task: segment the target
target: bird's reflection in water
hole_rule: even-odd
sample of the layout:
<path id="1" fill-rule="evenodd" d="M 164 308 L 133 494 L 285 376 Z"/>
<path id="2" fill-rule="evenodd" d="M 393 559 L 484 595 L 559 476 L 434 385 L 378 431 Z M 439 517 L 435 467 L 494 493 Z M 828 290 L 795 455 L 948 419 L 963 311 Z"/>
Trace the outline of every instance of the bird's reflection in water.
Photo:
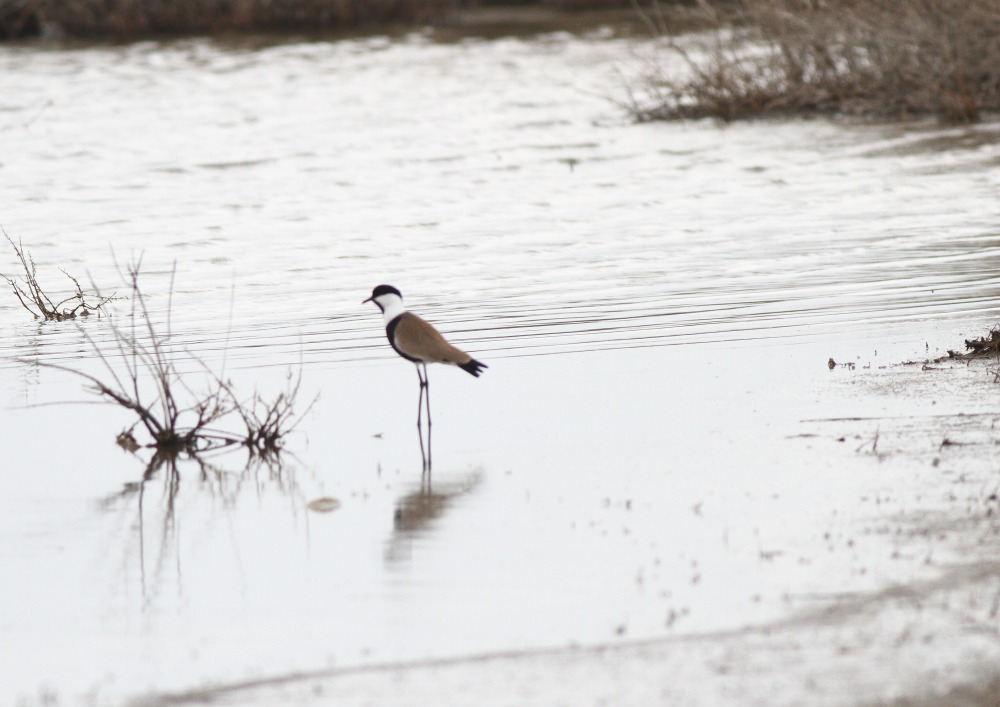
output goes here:
<path id="1" fill-rule="evenodd" d="M 482 472 L 477 470 L 459 477 L 433 481 L 430 473 L 424 473 L 418 486 L 397 501 L 394 516 L 393 532 L 387 544 L 385 554 L 386 560 L 390 562 L 403 560 L 409 557 L 414 540 L 426 535 L 431 531 L 436 522 L 464 496 L 469 494 L 478 487 L 482 480 Z"/>

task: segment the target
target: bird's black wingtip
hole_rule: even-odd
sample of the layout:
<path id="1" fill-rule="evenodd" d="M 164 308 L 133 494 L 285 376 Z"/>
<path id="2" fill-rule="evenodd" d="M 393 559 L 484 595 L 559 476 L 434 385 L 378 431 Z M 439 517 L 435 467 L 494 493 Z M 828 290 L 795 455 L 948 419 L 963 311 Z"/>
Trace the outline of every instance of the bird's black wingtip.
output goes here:
<path id="1" fill-rule="evenodd" d="M 460 368 L 461 368 L 475 377 L 479 377 L 484 369 L 489 367 L 485 364 L 471 358 L 469 361 L 463 364 L 459 364 Z"/>

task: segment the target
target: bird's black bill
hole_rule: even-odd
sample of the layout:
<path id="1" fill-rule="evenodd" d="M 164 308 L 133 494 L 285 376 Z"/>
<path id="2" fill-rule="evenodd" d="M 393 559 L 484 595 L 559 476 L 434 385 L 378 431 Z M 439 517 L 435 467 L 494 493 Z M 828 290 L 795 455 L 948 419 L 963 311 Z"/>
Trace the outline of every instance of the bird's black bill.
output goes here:
<path id="1" fill-rule="evenodd" d="M 373 298 L 371 297 L 368 298 L 362 301 L 362 303 L 367 303 L 373 301 Z"/>

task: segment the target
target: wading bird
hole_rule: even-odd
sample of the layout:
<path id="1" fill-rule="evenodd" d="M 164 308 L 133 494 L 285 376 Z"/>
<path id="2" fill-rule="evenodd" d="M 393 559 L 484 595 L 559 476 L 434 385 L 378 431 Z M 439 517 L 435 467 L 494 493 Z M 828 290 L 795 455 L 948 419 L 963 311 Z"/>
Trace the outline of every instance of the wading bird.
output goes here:
<path id="1" fill-rule="evenodd" d="M 431 461 L 430 446 L 431 419 L 429 397 L 429 385 L 426 367 L 428 363 L 441 363 L 454 365 L 477 377 L 489 366 L 474 359 L 466 353 L 448 343 L 442 335 L 430 324 L 418 316 L 406 310 L 400 291 L 391 285 L 378 285 L 364 302 L 373 301 L 382 311 L 389 343 L 398 354 L 416 365 L 420 386 L 417 423 L 422 455 L 424 454 L 424 442 L 422 432 L 422 414 L 426 406 L 428 428 L 426 454 L 424 458 L 424 468 L 429 471 Z"/>

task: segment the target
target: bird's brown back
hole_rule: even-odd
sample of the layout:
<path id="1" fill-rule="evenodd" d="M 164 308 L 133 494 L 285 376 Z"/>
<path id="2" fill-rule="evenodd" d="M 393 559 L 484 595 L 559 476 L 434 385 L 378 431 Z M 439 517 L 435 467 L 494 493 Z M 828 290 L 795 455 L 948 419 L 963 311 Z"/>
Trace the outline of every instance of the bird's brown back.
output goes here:
<path id="1" fill-rule="evenodd" d="M 418 316 L 410 312 L 405 312 L 400 316 L 394 331 L 395 346 L 406 356 L 426 362 L 464 364 L 472 360 L 469 355 L 448 343 L 440 333 L 430 324 Z"/>

